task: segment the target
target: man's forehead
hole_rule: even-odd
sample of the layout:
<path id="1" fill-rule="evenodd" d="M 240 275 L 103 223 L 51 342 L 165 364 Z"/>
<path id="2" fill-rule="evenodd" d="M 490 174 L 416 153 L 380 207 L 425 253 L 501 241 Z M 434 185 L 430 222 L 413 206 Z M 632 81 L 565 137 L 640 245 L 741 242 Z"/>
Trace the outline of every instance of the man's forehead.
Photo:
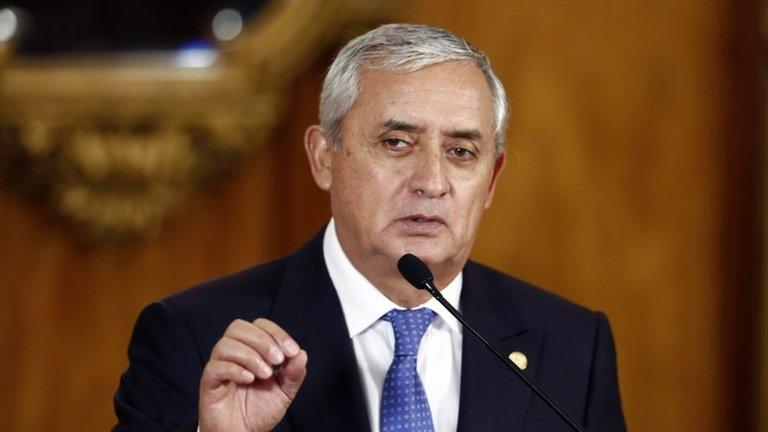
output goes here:
<path id="1" fill-rule="evenodd" d="M 456 127 L 465 128 L 475 128 L 492 127 L 493 111 L 491 92 L 484 77 L 476 67 L 470 64 L 458 64 L 454 62 L 439 64 L 411 72 L 371 69 L 365 70 L 361 77 L 358 96 L 355 105 L 366 110 L 369 120 L 383 127 L 391 127 L 390 121 L 398 121 L 424 127 L 426 122 L 433 122 L 435 117 L 443 114 L 452 116 L 452 123 L 457 123 Z"/>

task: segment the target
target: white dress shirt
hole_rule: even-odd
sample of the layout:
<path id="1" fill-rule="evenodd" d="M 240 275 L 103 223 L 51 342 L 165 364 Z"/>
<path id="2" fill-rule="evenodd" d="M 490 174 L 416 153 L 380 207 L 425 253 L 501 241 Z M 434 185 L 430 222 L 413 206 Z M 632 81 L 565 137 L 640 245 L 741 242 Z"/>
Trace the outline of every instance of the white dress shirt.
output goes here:
<path id="1" fill-rule="evenodd" d="M 393 360 L 395 339 L 391 324 L 379 319 L 391 309 L 405 309 L 391 301 L 369 282 L 352 264 L 342 249 L 335 230 L 335 224 L 332 218 L 325 232 L 323 244 L 323 253 L 329 273 L 340 300 L 348 330 L 354 349 L 366 399 L 370 424 L 373 432 L 380 432 L 380 400 L 387 371 Z M 437 315 L 425 332 L 420 345 L 417 361 L 417 369 L 429 403 L 435 432 L 456 432 L 458 416 L 461 362 L 462 334 L 459 322 L 433 298 L 420 306 L 433 310 Z M 440 292 L 457 309 L 462 286 L 462 273 Z"/>

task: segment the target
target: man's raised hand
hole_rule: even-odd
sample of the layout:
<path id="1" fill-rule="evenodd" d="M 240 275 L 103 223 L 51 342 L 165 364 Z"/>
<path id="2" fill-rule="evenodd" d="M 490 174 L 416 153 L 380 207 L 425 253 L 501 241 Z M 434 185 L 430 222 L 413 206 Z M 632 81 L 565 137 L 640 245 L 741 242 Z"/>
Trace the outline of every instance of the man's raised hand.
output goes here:
<path id="1" fill-rule="evenodd" d="M 242 320 L 236 320 L 229 326 L 214 348 L 202 376 L 199 396 L 199 420 L 200 432 L 268 432 L 279 423 L 299 389 L 306 374 L 307 355 L 289 335 L 275 323 L 261 317 L 252 323 Z"/>

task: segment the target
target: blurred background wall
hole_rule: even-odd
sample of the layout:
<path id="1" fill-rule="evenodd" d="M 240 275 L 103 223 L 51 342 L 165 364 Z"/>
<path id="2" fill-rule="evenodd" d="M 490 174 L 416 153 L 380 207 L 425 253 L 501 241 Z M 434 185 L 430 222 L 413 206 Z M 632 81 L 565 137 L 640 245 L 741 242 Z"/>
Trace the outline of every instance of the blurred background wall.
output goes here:
<path id="1" fill-rule="evenodd" d="M 376 20 L 418 22 L 445 27 L 469 39 L 488 54 L 509 93 L 511 116 L 507 140 L 510 157 L 493 205 L 482 226 L 473 257 L 594 309 L 604 310 L 611 320 L 618 350 L 621 388 L 628 427 L 635 431 L 768 431 L 760 395 L 760 372 L 767 365 L 760 348 L 764 168 L 762 7 L 757 1 L 714 0 L 464 1 L 417 0 L 386 5 Z M 301 146 L 303 129 L 316 120 L 319 85 L 335 50 L 362 25 L 317 42 L 278 94 L 283 103 L 268 138 L 254 150 L 245 151 L 227 173 L 196 184 L 192 193 L 152 236 L 117 242 L 83 241 L 81 233 L 43 202 L 24 192 L 11 180 L 0 185 L 0 430 L 27 432 L 50 430 L 104 431 L 115 422 L 110 401 L 127 362 L 125 350 L 135 318 L 143 305 L 198 282 L 288 253 L 321 228 L 329 215 L 326 198 L 311 181 Z M 12 91 L 0 68 L 0 84 L 6 93 Z M 343 7 L 343 2 L 328 2 L 326 8 Z M 12 77 L 15 57 L 6 63 Z"/>

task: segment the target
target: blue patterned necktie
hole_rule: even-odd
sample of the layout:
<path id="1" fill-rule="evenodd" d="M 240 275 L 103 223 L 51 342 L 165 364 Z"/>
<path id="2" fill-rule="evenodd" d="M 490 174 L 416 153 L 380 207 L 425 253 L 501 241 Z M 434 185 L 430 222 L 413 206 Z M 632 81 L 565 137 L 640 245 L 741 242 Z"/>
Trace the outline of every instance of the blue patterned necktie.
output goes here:
<path id="1" fill-rule="evenodd" d="M 435 315 L 434 311 L 424 308 L 412 310 L 400 310 L 394 309 L 385 314 L 382 319 L 391 323 L 395 337 L 395 352 L 393 361 L 387 372 L 382 393 L 380 416 L 380 426 L 381 432 L 434 432 L 429 404 L 421 381 L 417 371 L 417 354 L 422 337 Z"/>

